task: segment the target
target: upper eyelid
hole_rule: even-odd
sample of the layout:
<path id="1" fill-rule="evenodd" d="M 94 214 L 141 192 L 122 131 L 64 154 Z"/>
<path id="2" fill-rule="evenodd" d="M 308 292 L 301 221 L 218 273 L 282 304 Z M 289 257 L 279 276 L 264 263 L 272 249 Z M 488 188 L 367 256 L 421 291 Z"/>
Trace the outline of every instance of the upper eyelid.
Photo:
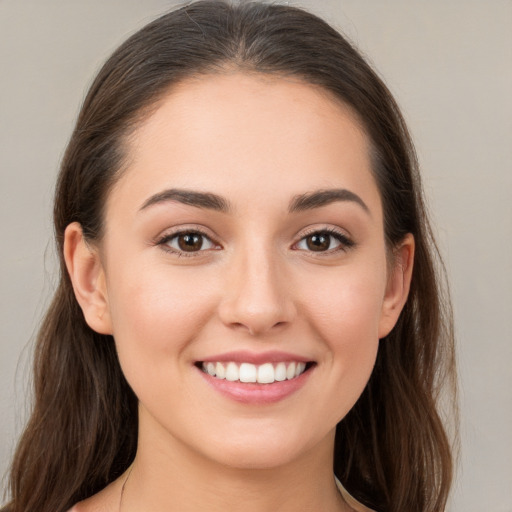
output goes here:
<path id="1" fill-rule="evenodd" d="M 299 241 L 306 237 L 316 233 L 322 233 L 337 234 L 347 239 L 353 240 L 352 235 L 346 230 L 337 226 L 329 225 L 317 225 L 313 226 L 309 226 L 300 231 L 297 236 L 297 241 Z"/>

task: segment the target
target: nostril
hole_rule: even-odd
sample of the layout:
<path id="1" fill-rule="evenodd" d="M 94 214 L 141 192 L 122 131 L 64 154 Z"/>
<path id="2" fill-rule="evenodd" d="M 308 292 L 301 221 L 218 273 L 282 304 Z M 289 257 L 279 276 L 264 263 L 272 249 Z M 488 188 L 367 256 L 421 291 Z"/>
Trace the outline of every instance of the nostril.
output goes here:
<path id="1" fill-rule="evenodd" d="M 267 324 L 257 325 L 256 322 L 251 322 L 247 325 L 239 323 L 235 325 L 241 326 L 248 331 L 251 336 L 260 335 L 275 329 L 284 327 L 289 323 L 284 321 L 274 323 L 273 326 L 271 323 Z"/>
<path id="2" fill-rule="evenodd" d="M 279 292 L 269 287 L 278 288 L 279 282 L 269 277 L 263 279 L 264 285 L 252 279 L 241 280 L 243 284 L 236 287 L 231 291 L 229 289 L 220 304 L 218 310 L 219 318 L 226 326 L 239 331 L 246 330 L 251 336 L 260 335 L 276 328 L 281 329 L 292 322 L 296 315 L 295 307 L 289 296 L 280 296 Z"/>
<path id="3" fill-rule="evenodd" d="M 251 335 L 255 334 L 252 328 L 249 326 L 241 322 L 234 322 L 232 323 L 231 323 L 230 327 L 237 331 L 242 331 L 247 332 Z"/>

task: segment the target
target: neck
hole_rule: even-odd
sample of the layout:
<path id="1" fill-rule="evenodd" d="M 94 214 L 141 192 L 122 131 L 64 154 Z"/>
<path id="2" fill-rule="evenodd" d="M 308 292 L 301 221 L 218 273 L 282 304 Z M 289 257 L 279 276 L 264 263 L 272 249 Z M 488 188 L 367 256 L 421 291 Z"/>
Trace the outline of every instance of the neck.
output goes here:
<path id="1" fill-rule="evenodd" d="M 318 510 L 333 512 L 341 512 L 350 510 L 340 497 L 335 485 L 332 469 L 334 433 L 329 434 L 321 443 L 295 459 L 277 466 L 253 468 L 223 464 L 212 460 L 182 444 L 166 433 L 165 440 L 153 432 L 147 439 L 141 428 L 137 455 L 128 476 L 123 494 L 122 512 L 149 510 L 157 512 L 165 511 L 196 512 L 201 509 L 216 512 L 228 510 L 250 512 L 261 512 L 271 510 L 282 512 Z"/>

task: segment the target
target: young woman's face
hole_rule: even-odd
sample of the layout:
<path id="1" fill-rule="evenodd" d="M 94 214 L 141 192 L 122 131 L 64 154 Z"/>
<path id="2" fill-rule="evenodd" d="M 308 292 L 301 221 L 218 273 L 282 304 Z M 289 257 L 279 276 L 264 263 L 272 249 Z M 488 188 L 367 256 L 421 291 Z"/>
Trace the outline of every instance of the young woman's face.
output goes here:
<path id="1" fill-rule="evenodd" d="M 368 142 L 360 126 L 348 109 L 318 89 L 298 81 L 236 73 L 190 79 L 174 88 L 130 139 L 127 169 L 112 190 L 105 210 L 106 228 L 100 251 L 105 280 L 99 280 L 105 297 L 104 331 L 113 332 L 124 374 L 139 399 L 141 441 L 158 445 L 160 450 L 176 454 L 177 449 L 233 467 L 274 467 L 318 451 L 331 452 L 335 426 L 354 405 L 370 377 L 380 340 L 393 326 L 403 301 L 400 281 L 388 267 L 380 196 L 370 169 Z"/>

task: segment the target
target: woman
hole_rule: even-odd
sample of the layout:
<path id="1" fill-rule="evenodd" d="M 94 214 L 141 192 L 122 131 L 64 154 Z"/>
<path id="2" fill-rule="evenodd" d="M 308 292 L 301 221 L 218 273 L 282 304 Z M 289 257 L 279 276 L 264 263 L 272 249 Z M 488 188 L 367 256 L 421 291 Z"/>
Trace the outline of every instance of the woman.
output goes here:
<path id="1" fill-rule="evenodd" d="M 444 302 L 434 264 L 437 254 L 424 208 L 413 147 L 398 108 L 384 85 L 359 55 L 337 32 L 315 16 L 289 6 L 201 1 L 159 18 L 126 41 L 105 64 L 89 91 L 63 161 L 55 199 L 55 225 L 61 263 L 61 282 L 38 339 L 35 369 L 35 408 L 12 464 L 10 511 L 49 511 L 220 510 L 436 511 L 444 509 L 452 475 L 450 446 L 436 407 L 440 383 L 453 377 L 453 346 L 449 306 Z"/>

